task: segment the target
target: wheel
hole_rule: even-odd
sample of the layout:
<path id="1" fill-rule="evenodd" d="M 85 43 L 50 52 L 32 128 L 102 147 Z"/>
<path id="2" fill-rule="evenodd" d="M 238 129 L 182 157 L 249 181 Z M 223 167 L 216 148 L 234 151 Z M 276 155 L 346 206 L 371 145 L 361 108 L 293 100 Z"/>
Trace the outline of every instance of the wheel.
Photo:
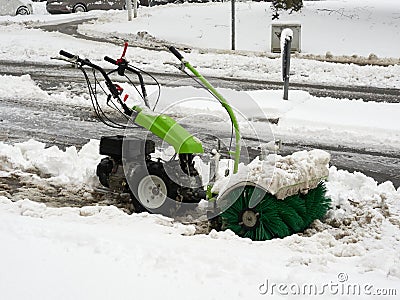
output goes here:
<path id="1" fill-rule="evenodd" d="M 164 205 L 167 199 L 167 195 L 168 191 L 166 184 L 162 178 L 156 175 L 148 175 L 143 177 L 139 183 L 138 187 L 137 196 L 141 203 L 145 208 L 150 210 L 154 210 L 158 209 Z"/>
<path id="2" fill-rule="evenodd" d="M 178 185 L 169 179 L 164 169 L 163 163 L 157 162 L 149 162 L 147 166 L 147 172 L 144 171 L 137 174 L 129 180 L 131 191 L 131 196 L 133 203 L 136 212 L 142 212 L 146 211 L 152 213 L 158 213 L 167 216 L 173 216 L 178 208 L 179 204 L 176 200 L 177 198 Z"/>
<path id="3" fill-rule="evenodd" d="M 139 3 L 140 1 L 140 5 L 145 6 L 150 6 L 150 4 L 151 0 L 139 0 L 141 1 L 138 0 Z"/>
<path id="4" fill-rule="evenodd" d="M 109 158 L 111 157 L 105 157 L 107 158 L 103 158 L 99 164 L 97 165 L 96 174 L 98 177 L 101 184 L 105 187 L 110 187 L 109 180 L 110 175 L 113 169 L 114 165 L 113 161 Z"/>
<path id="5" fill-rule="evenodd" d="M 139 0 L 137 2 L 137 10 L 139 8 L 141 4 Z M 131 0 L 132 6 L 132 10 L 134 7 L 134 2 L 135 1 Z M 127 9 L 126 3 L 123 7 L 124 10 L 128 10 Z"/>
<path id="6" fill-rule="evenodd" d="M 30 14 L 30 10 L 25 6 L 22 6 L 18 8 L 16 12 L 16 15 L 28 15 Z"/>
<path id="7" fill-rule="evenodd" d="M 87 9 L 85 5 L 81 3 L 76 4 L 73 8 L 73 12 L 75 13 L 80 12 L 87 12 Z"/>

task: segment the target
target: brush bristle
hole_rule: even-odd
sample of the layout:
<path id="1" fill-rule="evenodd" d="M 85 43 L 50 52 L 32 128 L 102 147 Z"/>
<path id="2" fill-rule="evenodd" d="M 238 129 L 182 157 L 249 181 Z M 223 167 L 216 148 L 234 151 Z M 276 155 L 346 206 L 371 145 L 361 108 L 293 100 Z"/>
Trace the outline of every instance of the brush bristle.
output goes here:
<path id="1" fill-rule="evenodd" d="M 250 229 L 241 225 L 240 215 L 244 210 L 248 209 L 250 200 L 258 187 L 247 185 L 240 194 L 233 190 L 235 194 L 229 195 L 235 197 L 236 201 L 226 210 L 220 215 L 222 223 L 222 230 L 230 229 L 235 232 L 238 236 L 249 238 L 256 241 L 260 241 L 275 238 L 282 238 L 289 235 L 304 231 L 315 220 L 324 217 L 330 206 L 331 200 L 325 196 L 326 189 L 322 181 L 317 187 L 311 190 L 306 195 L 294 195 L 280 201 L 273 195 L 266 193 L 263 198 L 255 207 L 250 208 L 258 214 L 259 222 L 255 227 Z"/>

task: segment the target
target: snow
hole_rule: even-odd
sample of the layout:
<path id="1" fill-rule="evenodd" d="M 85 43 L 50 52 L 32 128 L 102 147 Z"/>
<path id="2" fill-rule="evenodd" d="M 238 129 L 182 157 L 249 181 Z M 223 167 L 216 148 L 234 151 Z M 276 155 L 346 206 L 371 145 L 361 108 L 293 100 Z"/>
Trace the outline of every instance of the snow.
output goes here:
<path id="1" fill-rule="evenodd" d="M 305 1 L 303 11 L 294 14 L 282 13 L 278 22 L 286 23 L 295 21 L 302 25 L 302 42 L 303 52 L 308 53 L 325 55 L 328 50 L 337 55 L 351 55 L 355 54 L 369 57 L 369 53 L 374 53 L 380 57 L 398 57 L 398 53 L 392 43 L 399 42 L 398 17 L 400 10 L 399 2 L 395 0 L 385 0 L 377 1 L 371 0 L 355 1 L 337 0 L 335 1 Z M 101 19 L 93 25 L 89 24 L 80 26 L 80 32 L 84 32 L 99 36 L 120 34 L 127 37 L 133 33 L 146 31 L 152 36 L 168 41 L 203 48 L 230 49 L 230 41 L 231 3 L 217 3 L 172 5 L 139 10 L 139 17 L 130 23 L 126 19 L 126 13 L 120 12 L 118 17 L 104 14 Z M 269 3 L 239 2 L 236 7 L 237 29 L 236 37 L 238 50 L 261 51 L 270 51 L 270 42 L 272 11 Z M 375 41 L 371 46 L 370 40 L 362 38 L 367 30 L 369 37 Z M 169 18 L 173 15 L 174 19 Z"/>
<path id="2" fill-rule="evenodd" d="M 294 290 L 276 288 L 308 285 L 338 287 L 359 286 L 363 299 L 377 299 L 378 288 L 400 292 L 400 188 L 395 188 L 391 182 L 378 183 L 360 172 L 350 173 L 331 165 L 326 187 L 333 204 L 326 218 L 316 222 L 303 233 L 269 241 L 255 242 L 237 237 L 231 231 L 196 234 L 195 226 L 182 224 L 171 219 L 146 213 L 129 215 L 113 206 L 87 206 L 90 192 L 99 184 L 95 175 L 95 168 L 101 157 L 98 153 L 98 141 L 92 140 L 80 150 L 70 146 L 64 151 L 33 140 L 11 145 L 0 142 L 0 178 L 16 181 L 26 193 L 10 194 L 4 184 L 0 185 L 0 297 L 6 299 L 218 299 L 253 299 L 286 293 L 289 298 Z M 281 81 L 281 60 L 268 53 L 271 15 L 269 3 L 237 2 L 237 52 L 229 52 L 229 3 L 190 4 L 140 8 L 138 19 L 131 23 L 126 22 L 126 11 L 96 11 L 85 14 L 63 15 L 47 15 L 43 3 L 34 3 L 34 14 L 30 16 L 0 17 L 0 59 L 48 63 L 62 48 L 104 65 L 103 56 L 119 57 L 122 49 L 116 45 L 85 40 L 42 30 L 38 26 L 92 18 L 99 18 L 79 27 L 79 32 L 102 37 L 117 36 L 122 39 L 134 37 L 139 31 L 146 31 L 157 39 L 167 39 L 169 43 L 188 44 L 195 49 L 184 56 L 206 75 Z M 398 88 L 400 75 L 398 60 L 400 6 L 397 0 L 339 0 L 335 1 L 307 1 L 301 13 L 292 15 L 282 14 L 281 22 L 301 21 L 303 53 L 292 57 L 291 82 Z M 239 120 L 243 135 L 252 134 L 292 140 L 311 141 L 333 145 L 348 145 L 380 151 L 397 151 L 400 147 L 399 104 L 365 102 L 361 99 L 341 99 L 314 97 L 303 91 L 290 90 L 289 101 L 282 100 L 282 91 L 261 90 L 248 92 L 219 89 L 241 114 Z M 201 90 L 190 87 L 162 87 L 162 98 L 158 108 L 187 123 L 216 128 L 230 132 L 227 116 L 222 107 Z M 77 108 L 90 105 L 87 95 L 73 96 L 68 92 L 45 93 L 29 76 L 0 76 L 0 96 L 75 104 Z M 172 71 L 173 67 L 163 64 L 175 60 L 169 52 L 130 48 L 126 56 L 133 64 L 151 71 Z M 67 194 L 75 194 L 81 207 L 57 208 L 34 201 L 32 186 L 45 190 L 50 188 L 59 191 L 53 200 L 62 203 Z M 336 56 L 338 60 L 354 55 L 353 62 L 360 56 L 387 57 L 393 65 L 387 67 L 328 63 L 306 59 L 308 54 L 311 58 Z M 353 295 L 333 289 L 324 292 L 323 298 L 351 299 Z M 255 160 L 247 167 L 256 169 L 269 161 Z M 265 118 L 279 118 L 278 124 L 266 125 Z M 310 299 L 306 293 L 297 299 Z M 224 160 L 220 169 L 228 165 Z"/>
<path id="3" fill-rule="evenodd" d="M 211 50 L 219 47 L 219 43 L 230 44 L 229 33 L 230 20 L 219 16 L 228 13 L 227 3 L 216 3 L 171 5 L 139 9 L 139 17 L 132 22 L 126 22 L 126 11 L 93 11 L 86 14 L 60 15 L 48 15 L 42 10 L 37 9 L 33 15 L 13 17 L 8 16 L 0 17 L 0 60 L 6 60 L 57 63 L 49 58 L 58 56 L 60 48 L 87 58 L 104 66 L 109 65 L 101 60 L 103 56 L 120 57 L 122 43 L 125 38 L 136 43 L 138 32 L 147 31 L 157 39 L 167 39 L 167 44 L 183 43 L 195 48 L 184 56 L 205 75 L 276 81 L 281 81 L 281 61 L 278 56 L 269 54 L 267 47 L 270 31 L 270 3 L 243 2 L 237 4 L 238 22 L 238 49 L 243 45 L 250 47 L 235 52 L 224 50 Z M 400 12 L 399 2 L 392 0 L 376 1 L 368 0 L 363 2 L 339 0 L 339 1 L 309 1 L 301 13 L 288 16 L 284 13 L 280 21 L 299 19 L 303 25 L 303 54 L 291 58 L 291 82 L 353 86 L 371 86 L 393 88 L 399 87 L 400 69 L 398 53 L 396 52 L 399 32 L 397 19 Z M 164 64 L 168 62 L 176 62 L 171 54 L 165 51 L 156 51 L 133 47 L 128 50 L 127 58 L 132 63 L 149 71 L 175 72 L 174 67 Z M 54 32 L 46 32 L 38 27 L 42 25 L 57 24 L 67 21 L 87 19 L 100 18 L 79 26 L 79 32 L 113 40 L 121 40 L 120 46 L 81 39 Z M 384 67 L 374 65 L 360 66 L 353 64 L 339 64 L 312 60 L 320 55 L 319 59 L 334 56 L 335 60 L 357 62 L 360 56 L 365 56 L 363 63 L 373 63 L 377 60 L 369 60 L 370 53 L 379 58 L 389 57 L 389 60 L 381 60 L 382 64 L 389 62 L 390 66 Z M 190 20 L 192 26 L 181 26 L 180 20 Z M 368 39 L 361 39 L 366 28 L 368 28 Z M 143 41 L 145 46 L 152 46 L 152 39 Z M 323 11 L 323 9 L 337 9 L 338 12 Z M 313 43 L 316 36 L 321 43 Z M 171 21 L 170 15 L 177 16 Z M 39 6 L 45 3 L 35 3 Z M 344 31 L 346 36 L 342 37 Z"/>
<path id="4" fill-rule="evenodd" d="M 400 188 L 396 190 L 391 182 L 379 183 L 361 173 L 350 173 L 331 166 L 326 190 L 334 203 L 325 220 L 315 222 L 311 228 L 300 234 L 264 242 L 255 242 L 237 237 L 230 231 L 220 232 L 212 231 L 209 235 L 197 234 L 193 225 L 185 225 L 164 217 L 145 213 L 129 215 L 112 206 L 85 206 L 86 197 L 82 196 L 80 208 L 55 208 L 29 200 L 29 192 L 24 200 L 4 192 L 0 199 L 0 239 L 3 245 L 0 249 L 0 289 L 5 299 L 67 299 L 76 298 L 93 299 L 130 298 L 134 290 L 135 297 L 150 299 L 158 298 L 169 299 L 175 298 L 207 299 L 226 297 L 234 299 L 255 299 L 261 295 L 278 295 L 279 291 L 271 289 L 272 284 L 292 286 L 316 285 L 320 292 L 325 284 L 359 285 L 362 296 L 383 289 L 399 292 L 400 286 L 400 223 Z M 80 190 L 89 190 L 98 184 L 95 174 L 95 167 L 100 158 L 98 154 L 98 141 L 92 141 L 78 151 L 73 146 L 63 151 L 55 147 L 45 149 L 43 144 L 33 140 L 13 145 L 0 143 L 0 176 L 6 179 L 18 175 L 23 184 L 28 186 L 35 184 L 44 189 L 49 184 L 62 192 L 57 197 Z M 25 80 L 27 95 L 40 97 L 44 94 L 28 77 L 22 76 L 10 81 L 18 86 L 20 80 Z M 333 293 L 325 291 L 324 296 L 334 295 L 341 299 L 351 297 L 333 289 Z M 168 90 L 182 92 L 183 87 Z M 257 167 L 261 162 L 257 160 L 251 163 Z M 307 293 L 298 298 L 307 299 Z M 57 95 L 47 96 L 57 99 Z"/>
<path id="5" fill-rule="evenodd" d="M 65 152 L 54 146 L 45 149 L 45 144 L 34 140 L 30 140 L 25 142 L 12 145 L 5 144 L 0 142 L 1 163 L 0 171 L 3 171 L 3 175 L 7 175 L 16 170 L 24 172 L 34 169 L 40 174 L 45 174 L 50 177 L 45 181 L 49 184 L 66 185 L 72 185 L 85 183 L 90 186 L 98 183 L 97 177 L 93 166 L 96 166 L 102 157 L 98 154 L 99 140 L 92 140 L 78 151 L 75 146 L 68 147 Z"/>
<path id="6" fill-rule="evenodd" d="M 184 225 L 165 217 L 145 213 L 128 215 L 113 206 L 83 206 L 79 208 L 54 208 L 27 199 L 15 201 L 10 197 L 0 196 L 0 265 L 0 290 L 4 299 L 69 299 L 73 298 L 96 299 L 124 298 L 169 299 L 183 298 L 200 299 L 219 299 L 227 297 L 234 299 L 255 299 L 263 295 L 279 295 L 279 291 L 271 289 L 271 284 L 298 285 L 316 285 L 321 293 L 324 284 L 358 285 L 363 296 L 378 289 L 396 289 L 399 293 L 400 283 L 400 245 L 399 241 L 400 193 L 388 182 L 379 185 L 372 179 L 360 173 L 353 174 L 331 167 L 327 187 L 334 204 L 325 220 L 316 222 L 305 233 L 263 242 L 255 242 L 235 236 L 231 231 L 219 232 L 213 231 L 208 235 L 196 234 L 193 225 Z M 51 170 L 53 150 L 44 152 L 37 160 L 48 162 L 34 166 L 40 170 Z M 36 141 L 13 146 L 25 153 L 25 157 L 18 157 L 16 161 L 26 161 L 26 154 L 39 148 Z M 325 298 L 334 295 L 343 300 L 353 295 L 333 290 L 323 292 Z M 82 159 L 95 157 L 97 152 L 90 142 L 87 152 L 81 154 Z M 85 164 L 76 164 L 76 172 L 83 173 L 87 171 Z M 70 183 L 86 185 L 85 179 L 77 177 Z M 0 150 L 1 159 L 8 155 L 3 144 Z M 300 295 L 298 299 L 308 299 L 307 294 Z M 56 170 L 50 178 L 59 176 Z M 63 155 L 69 156 L 67 149 Z M 62 188 L 68 188 L 63 182 Z"/>
<path id="7" fill-rule="evenodd" d="M 287 41 L 291 41 L 293 37 L 293 31 L 291 29 L 287 28 L 285 28 L 281 33 L 280 44 L 281 52 L 281 56 L 282 58 L 284 54 L 284 50 L 286 42 Z"/>
<path id="8" fill-rule="evenodd" d="M 19 77 L 8 75 L 1 75 L 0 79 L 0 84 L 1 88 L 0 93 L 1 96 L 8 95 L 12 97 L 17 95 L 22 98 L 36 98 L 45 100 L 49 99 L 48 94 L 44 91 L 33 81 L 29 75 L 23 75 Z M 25 88 L 20 88 L 23 86 Z"/>
<path id="9" fill-rule="evenodd" d="M 247 165 L 239 164 L 238 172 L 227 177 L 220 177 L 215 183 L 212 188 L 212 192 L 222 196 L 225 192 L 233 186 L 245 182 L 249 182 L 257 184 L 279 199 L 284 199 L 289 196 L 297 194 L 300 192 L 305 192 L 316 187 L 320 181 L 326 179 L 329 174 L 328 170 L 330 158 L 330 154 L 321 150 L 316 149 L 309 151 L 299 151 L 283 157 L 276 154 L 267 155 L 262 161 L 258 157 Z"/>

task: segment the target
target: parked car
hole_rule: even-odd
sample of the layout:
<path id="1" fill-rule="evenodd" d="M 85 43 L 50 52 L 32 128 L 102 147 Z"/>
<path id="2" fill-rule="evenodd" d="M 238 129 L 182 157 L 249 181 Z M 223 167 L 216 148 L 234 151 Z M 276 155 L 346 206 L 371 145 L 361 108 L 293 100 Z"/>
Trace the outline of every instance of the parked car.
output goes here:
<path id="1" fill-rule="evenodd" d="M 32 14 L 33 10 L 32 8 L 32 4 L 31 0 L 0 0 L 0 15 L 27 15 Z"/>
<path id="2" fill-rule="evenodd" d="M 98 10 L 121 9 L 125 9 L 126 5 L 126 0 L 47 0 L 46 7 L 47 11 L 52 14 L 65 13 L 86 12 L 92 10 Z M 139 5 L 139 0 L 137 1 L 138 5 Z"/>

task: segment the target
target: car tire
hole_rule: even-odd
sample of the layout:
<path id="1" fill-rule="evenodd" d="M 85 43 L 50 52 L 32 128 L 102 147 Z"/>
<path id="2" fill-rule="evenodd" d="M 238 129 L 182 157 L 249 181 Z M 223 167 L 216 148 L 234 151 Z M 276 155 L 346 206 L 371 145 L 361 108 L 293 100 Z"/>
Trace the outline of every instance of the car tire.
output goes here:
<path id="1" fill-rule="evenodd" d="M 29 15 L 31 13 L 29 9 L 25 6 L 22 6 L 18 7 L 18 8 L 16 12 L 16 15 Z"/>
<path id="2" fill-rule="evenodd" d="M 85 5 L 81 3 L 76 4 L 73 8 L 73 12 L 75 13 L 80 12 L 87 12 L 87 9 Z"/>
<path id="3" fill-rule="evenodd" d="M 137 10 L 139 8 L 141 4 L 139 0 L 137 0 Z M 134 7 L 134 1 L 133 0 L 131 1 L 132 3 L 132 10 Z M 127 10 L 127 6 L 125 4 L 123 7 L 124 10 Z"/>

